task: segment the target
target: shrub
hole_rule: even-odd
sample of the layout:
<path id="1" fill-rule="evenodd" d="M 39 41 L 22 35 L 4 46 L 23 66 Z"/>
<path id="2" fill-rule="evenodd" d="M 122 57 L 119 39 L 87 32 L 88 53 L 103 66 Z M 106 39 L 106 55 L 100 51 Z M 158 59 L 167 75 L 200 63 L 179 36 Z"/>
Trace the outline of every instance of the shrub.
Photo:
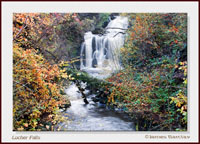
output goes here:
<path id="1" fill-rule="evenodd" d="M 187 14 L 150 14 L 141 14 L 128 14 L 130 26 L 128 30 L 128 33 L 125 45 L 121 50 L 122 63 L 125 69 L 107 79 L 107 80 L 115 85 L 111 87 L 104 93 L 108 93 L 108 104 L 116 106 L 126 112 L 129 113 L 136 123 L 136 130 L 187 130 L 187 18 Z"/>
<path id="2" fill-rule="evenodd" d="M 37 54 L 37 51 L 33 49 L 24 50 L 16 44 L 14 44 L 13 51 L 13 120 L 14 130 L 53 130 L 53 127 L 48 126 L 55 124 L 59 121 L 57 113 L 60 105 L 64 104 L 69 103 L 60 93 L 62 89 L 62 85 L 60 82 L 62 73 L 59 71 L 59 67 L 56 65 L 51 65 L 44 59 L 42 55 Z"/>

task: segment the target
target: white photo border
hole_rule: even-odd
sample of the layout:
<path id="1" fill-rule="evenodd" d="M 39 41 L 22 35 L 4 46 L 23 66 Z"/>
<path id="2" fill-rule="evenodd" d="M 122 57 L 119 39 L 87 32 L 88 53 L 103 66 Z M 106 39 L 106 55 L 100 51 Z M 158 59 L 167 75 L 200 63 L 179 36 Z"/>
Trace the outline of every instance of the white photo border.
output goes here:
<path id="1" fill-rule="evenodd" d="M 132 142 L 130 143 L 139 142 L 198 142 L 199 138 L 199 123 L 198 116 L 199 112 L 198 81 L 199 77 L 198 72 L 198 60 L 199 49 L 198 51 L 199 30 L 198 2 L 121 2 L 116 2 L 2 2 L 2 11 L 1 15 L 2 19 L 2 53 L 1 57 L 2 71 L 2 85 L 1 110 L 2 118 L 1 116 L 2 128 L 1 130 L 2 134 L 1 141 L 4 142 Z M 129 13 L 178 13 L 188 13 L 188 74 L 189 78 L 188 83 L 188 105 L 189 109 L 188 116 L 188 132 L 142 132 L 138 131 L 130 132 L 14 132 L 12 129 L 12 109 L 13 107 L 12 86 L 12 27 L 13 13 L 24 13 L 27 12 L 50 12 L 69 13 L 74 12 L 76 13 L 81 12 L 85 13 L 90 12 L 101 13 L 106 12 Z M 21 139 L 17 140 L 12 138 L 16 136 L 37 136 L 41 139 L 27 139 L 25 140 Z M 168 137 L 163 139 L 155 138 L 150 138 L 150 136 L 165 136 Z M 167 135 L 180 136 L 180 138 L 170 139 Z M 186 139 L 182 136 L 189 136 L 190 138 Z"/>

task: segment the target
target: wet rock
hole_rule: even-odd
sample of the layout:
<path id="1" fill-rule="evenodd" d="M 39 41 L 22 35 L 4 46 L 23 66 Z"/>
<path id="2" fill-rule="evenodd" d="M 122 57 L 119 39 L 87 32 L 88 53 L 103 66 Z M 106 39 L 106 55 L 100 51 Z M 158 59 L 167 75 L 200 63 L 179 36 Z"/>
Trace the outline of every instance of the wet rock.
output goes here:
<path id="1" fill-rule="evenodd" d="M 99 108 L 105 108 L 106 106 L 107 105 L 99 102 L 98 105 Z"/>
<path id="2" fill-rule="evenodd" d="M 68 108 L 72 105 L 69 103 L 65 104 L 64 104 L 60 106 L 59 105 L 59 109 L 61 109 L 65 111 L 68 109 L 66 108 Z"/>
<path id="3" fill-rule="evenodd" d="M 93 59 L 92 63 L 92 67 L 96 67 L 97 66 L 97 62 L 96 58 L 94 59 Z"/>
<path id="4" fill-rule="evenodd" d="M 115 16 L 119 16 L 119 13 L 113 13 L 110 15 L 110 19 L 113 20 L 117 17 Z"/>
<path id="5" fill-rule="evenodd" d="M 96 28 L 91 32 L 94 34 L 103 34 L 104 32 L 105 31 L 101 28 Z"/>
<path id="6" fill-rule="evenodd" d="M 102 28 L 106 28 L 107 24 L 108 26 L 109 21 L 105 21 L 102 26 Z"/>

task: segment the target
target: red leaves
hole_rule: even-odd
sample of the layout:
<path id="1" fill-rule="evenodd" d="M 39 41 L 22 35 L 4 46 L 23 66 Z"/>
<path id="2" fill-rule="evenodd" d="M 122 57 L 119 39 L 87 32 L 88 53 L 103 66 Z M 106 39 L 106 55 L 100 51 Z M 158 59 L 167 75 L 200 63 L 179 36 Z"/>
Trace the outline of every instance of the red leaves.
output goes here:
<path id="1" fill-rule="evenodd" d="M 179 31 L 173 24 L 172 30 L 173 28 L 173 31 L 178 32 Z"/>
<path id="2" fill-rule="evenodd" d="M 119 73 L 115 76 L 119 76 L 118 77 L 122 75 L 122 73 Z"/>

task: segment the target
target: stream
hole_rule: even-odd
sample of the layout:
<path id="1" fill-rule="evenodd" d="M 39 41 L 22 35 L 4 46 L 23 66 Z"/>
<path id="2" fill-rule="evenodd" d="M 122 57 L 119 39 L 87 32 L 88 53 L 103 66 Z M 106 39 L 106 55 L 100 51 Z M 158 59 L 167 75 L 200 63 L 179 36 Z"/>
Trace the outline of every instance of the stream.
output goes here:
<path id="1" fill-rule="evenodd" d="M 87 72 L 91 76 L 95 77 L 99 79 L 103 79 L 107 77 L 114 72 L 123 69 L 120 63 L 120 48 L 123 47 L 126 35 L 126 31 L 128 27 L 128 17 L 116 16 L 116 18 L 110 21 L 105 30 L 105 34 L 101 35 L 94 34 L 91 32 L 86 32 L 84 36 L 84 41 L 81 47 L 80 56 L 81 57 L 80 62 L 80 70 Z M 68 108 L 64 115 L 69 118 L 67 122 L 60 124 L 61 130 L 74 131 L 95 131 L 99 130 L 104 131 L 131 131 L 135 130 L 133 123 L 126 115 L 115 111 L 110 109 L 104 104 L 97 102 L 92 101 L 92 99 L 95 95 L 91 95 L 87 96 L 87 100 L 90 103 L 86 105 L 83 101 L 81 94 L 75 84 L 73 84 L 67 88 L 65 92 L 69 97 L 71 104 L 70 108 Z"/>
<path id="2" fill-rule="evenodd" d="M 92 101 L 92 97 L 96 96 L 91 94 L 88 98 L 89 104 L 86 105 L 83 101 L 81 95 L 78 91 L 78 89 L 75 84 L 73 84 L 67 89 L 66 90 L 67 95 L 70 97 L 71 105 L 71 107 L 63 114 L 69 118 L 67 124 L 66 123 L 62 123 L 60 124 L 61 128 L 61 130 L 72 131 L 134 131 L 135 129 L 133 123 L 125 114 L 118 113 L 105 107 L 105 105 L 98 102 L 96 103 Z"/>

